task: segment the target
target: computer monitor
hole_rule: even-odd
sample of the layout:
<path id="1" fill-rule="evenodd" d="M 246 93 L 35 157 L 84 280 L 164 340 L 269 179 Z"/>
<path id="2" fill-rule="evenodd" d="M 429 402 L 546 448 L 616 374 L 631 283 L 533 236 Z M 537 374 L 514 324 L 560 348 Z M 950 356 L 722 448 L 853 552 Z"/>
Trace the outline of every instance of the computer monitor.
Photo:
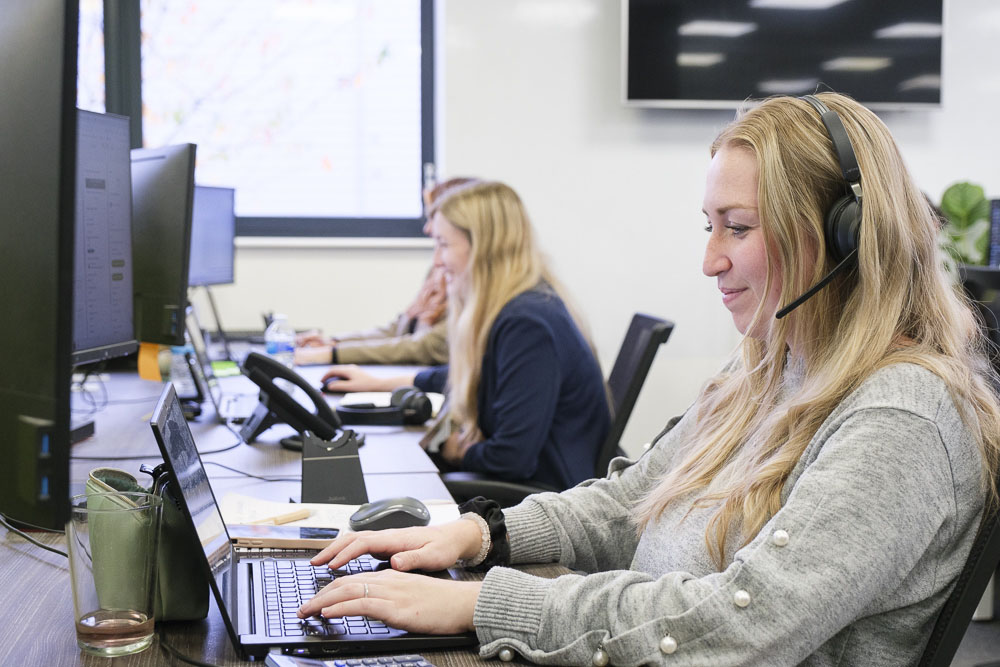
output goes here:
<path id="1" fill-rule="evenodd" d="M 133 319 L 131 170 L 130 165 L 130 123 L 127 117 L 78 110 L 75 211 L 74 306 L 72 360 L 77 365 L 129 354 L 137 349 Z"/>
<path id="2" fill-rule="evenodd" d="M 159 148 L 131 150 L 133 230 L 133 273 L 136 334 L 140 341 L 179 346 L 184 345 L 185 317 L 187 298 L 194 188 L 195 144 L 182 144 Z"/>
<path id="3" fill-rule="evenodd" d="M 0 468 L 0 511 L 12 519 L 53 528 L 63 526 L 69 515 L 69 449 L 76 126 L 76 76 L 78 4 L 75 0 L 35 0 L 4 4 L 0 30 L 0 188 L 0 278 L 4 324 L 0 329 L 0 349 L 5 350 L 0 368 L 0 440 L 4 460 Z"/>
<path id="4" fill-rule="evenodd" d="M 200 186 L 195 187 L 192 222 L 190 264 L 188 284 L 192 287 L 234 283 L 234 254 L 235 220 L 234 206 L 235 190 L 231 188 Z"/>

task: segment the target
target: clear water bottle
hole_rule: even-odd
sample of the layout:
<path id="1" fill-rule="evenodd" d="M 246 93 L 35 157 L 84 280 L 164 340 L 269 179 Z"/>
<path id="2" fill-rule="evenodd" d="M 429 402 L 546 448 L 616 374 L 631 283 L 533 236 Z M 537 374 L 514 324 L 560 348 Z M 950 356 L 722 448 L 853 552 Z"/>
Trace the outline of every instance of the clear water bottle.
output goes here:
<path id="1" fill-rule="evenodd" d="M 295 330 L 288 324 L 286 315 L 280 314 L 275 314 L 270 325 L 266 329 L 264 333 L 266 352 L 269 356 L 290 368 L 294 365 Z"/>

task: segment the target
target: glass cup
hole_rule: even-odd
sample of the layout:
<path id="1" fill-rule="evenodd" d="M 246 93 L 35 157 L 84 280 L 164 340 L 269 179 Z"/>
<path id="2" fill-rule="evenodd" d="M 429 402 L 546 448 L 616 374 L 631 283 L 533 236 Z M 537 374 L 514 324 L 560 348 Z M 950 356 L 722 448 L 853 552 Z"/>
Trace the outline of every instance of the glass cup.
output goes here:
<path id="1" fill-rule="evenodd" d="M 159 496 L 146 493 L 108 492 L 76 496 L 71 499 L 71 515 L 66 529 L 77 640 L 79 647 L 86 652 L 107 657 L 136 653 L 149 647 L 153 640 L 156 581 L 156 558 L 162 504 Z"/>

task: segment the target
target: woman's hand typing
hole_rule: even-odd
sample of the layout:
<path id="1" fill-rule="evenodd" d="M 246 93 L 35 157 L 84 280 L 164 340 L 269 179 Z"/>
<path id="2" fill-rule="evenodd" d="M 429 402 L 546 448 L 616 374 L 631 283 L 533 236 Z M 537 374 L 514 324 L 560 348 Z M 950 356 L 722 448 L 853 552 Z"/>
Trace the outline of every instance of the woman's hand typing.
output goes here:
<path id="1" fill-rule="evenodd" d="M 388 559 L 394 569 L 339 577 L 299 608 L 298 615 L 302 618 L 320 614 L 327 617 L 362 615 L 379 619 L 396 628 L 425 633 L 455 633 L 473 629 L 472 619 L 481 584 L 477 582 L 454 582 L 406 572 L 414 569 L 441 570 L 453 565 L 458 559 L 475 557 L 482 545 L 482 532 L 476 522 L 460 519 L 444 525 L 342 534 L 310 561 L 314 565 L 327 564 L 332 570 L 341 567 L 354 558 L 366 554 Z"/>
<path id="2" fill-rule="evenodd" d="M 319 614 L 329 618 L 347 616 L 365 616 L 378 619 L 396 628 L 420 633 L 449 634 L 474 630 L 473 616 L 482 582 L 459 582 L 392 570 L 385 570 L 380 572 L 355 574 L 337 578 L 299 608 L 298 615 L 301 619 Z"/>
<path id="3" fill-rule="evenodd" d="M 446 569 L 462 558 L 471 558 L 477 554 L 482 544 L 482 534 L 478 525 L 472 521 L 462 519 L 446 524 L 433 526 L 346 533 L 339 536 L 309 561 L 314 565 L 328 564 L 331 569 L 338 569 L 354 558 L 368 553 L 378 558 L 388 559 L 393 569 L 403 571 L 418 569 L 434 571 Z"/>

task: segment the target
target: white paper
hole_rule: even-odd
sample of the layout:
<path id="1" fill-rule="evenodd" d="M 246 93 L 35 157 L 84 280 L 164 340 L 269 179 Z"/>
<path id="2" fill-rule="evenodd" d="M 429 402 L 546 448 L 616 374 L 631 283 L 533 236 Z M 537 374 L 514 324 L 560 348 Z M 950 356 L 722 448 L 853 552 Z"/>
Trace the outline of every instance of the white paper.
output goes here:
<path id="1" fill-rule="evenodd" d="M 291 526 L 328 527 L 337 528 L 343 532 L 350 532 L 349 517 L 361 506 L 317 503 L 291 503 L 265 500 L 234 493 L 228 493 L 221 499 L 220 506 L 225 524 L 244 524 L 251 523 L 288 513 L 297 509 L 307 509 L 312 513 L 307 518 L 285 524 Z M 442 524 L 459 518 L 457 506 L 455 502 L 442 500 L 423 500 L 431 515 L 430 525 Z"/>

